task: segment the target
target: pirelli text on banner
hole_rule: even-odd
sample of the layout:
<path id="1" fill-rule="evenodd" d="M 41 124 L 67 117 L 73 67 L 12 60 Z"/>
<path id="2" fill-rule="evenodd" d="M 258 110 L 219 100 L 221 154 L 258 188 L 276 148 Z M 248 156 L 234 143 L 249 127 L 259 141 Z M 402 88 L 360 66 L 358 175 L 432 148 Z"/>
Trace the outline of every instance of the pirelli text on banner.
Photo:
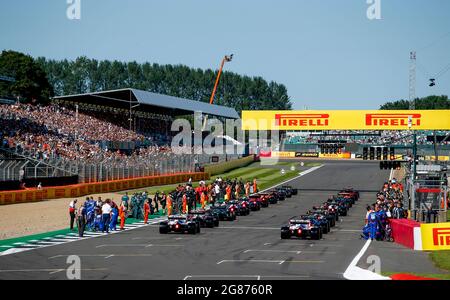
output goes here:
<path id="1" fill-rule="evenodd" d="M 243 111 L 242 116 L 243 130 L 450 130 L 450 110 L 408 111 L 352 111 L 344 110 L 342 111 Z"/>
<path id="2" fill-rule="evenodd" d="M 421 224 L 422 246 L 423 250 L 435 251 L 438 250 L 450 250 L 450 223 L 438 223 L 434 224 Z"/>

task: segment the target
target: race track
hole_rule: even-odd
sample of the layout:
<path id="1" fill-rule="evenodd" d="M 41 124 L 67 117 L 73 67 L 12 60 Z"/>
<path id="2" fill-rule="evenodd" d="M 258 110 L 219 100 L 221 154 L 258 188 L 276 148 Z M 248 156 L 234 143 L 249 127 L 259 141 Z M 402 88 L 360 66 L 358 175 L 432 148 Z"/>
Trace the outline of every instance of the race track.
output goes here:
<path id="1" fill-rule="evenodd" d="M 294 180 L 289 184 L 300 189 L 299 195 L 257 212 L 252 212 L 250 216 L 240 217 L 234 222 L 221 222 L 220 227 L 215 229 L 203 229 L 200 235 L 159 235 L 157 224 L 121 233 L 73 242 L 0 257 L 0 279 L 66 279 L 67 259 L 68 255 L 78 255 L 81 259 L 81 279 L 185 279 L 189 280 L 218 279 L 261 279 L 265 280 L 280 279 L 343 279 L 343 274 L 347 267 L 363 246 L 365 241 L 359 239 L 365 213 L 366 205 L 373 202 L 376 192 L 389 176 L 389 171 L 380 171 L 378 163 L 326 161 L 323 167 L 300 178 Z M 351 186 L 361 191 L 361 199 L 350 211 L 349 216 L 340 218 L 340 222 L 321 241 L 297 240 L 280 240 L 280 227 L 287 222 L 290 217 L 304 213 L 314 205 L 322 203 L 341 188 Z"/>

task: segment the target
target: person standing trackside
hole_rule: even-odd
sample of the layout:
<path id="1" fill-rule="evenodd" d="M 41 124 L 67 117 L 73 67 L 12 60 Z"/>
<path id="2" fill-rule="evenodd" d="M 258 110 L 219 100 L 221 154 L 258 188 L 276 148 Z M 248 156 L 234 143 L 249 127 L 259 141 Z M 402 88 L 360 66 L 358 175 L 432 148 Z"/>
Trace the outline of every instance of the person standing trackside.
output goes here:
<path id="1" fill-rule="evenodd" d="M 73 230 L 75 218 L 76 216 L 76 207 L 77 199 L 76 199 L 71 202 L 70 202 L 69 206 L 70 224 L 70 230 Z"/>
<path id="2" fill-rule="evenodd" d="M 127 207 L 123 201 L 122 201 L 119 208 L 120 226 L 120 230 L 124 230 L 125 222 L 126 221 Z"/>
<path id="3" fill-rule="evenodd" d="M 150 199 L 147 199 L 144 204 L 144 224 L 148 224 L 148 220 L 151 208 L 150 205 Z"/>
<path id="4" fill-rule="evenodd" d="M 101 209 L 102 213 L 102 222 L 103 228 L 102 226 L 102 231 L 103 233 L 106 229 L 106 233 L 109 233 L 109 228 L 111 217 L 112 208 L 110 204 L 110 200 L 108 198 L 103 205 Z"/>
<path id="5" fill-rule="evenodd" d="M 83 237 L 85 229 L 86 223 L 86 213 L 87 215 L 86 206 L 86 201 L 78 210 L 77 218 L 77 222 L 79 237 Z"/>
<path id="6" fill-rule="evenodd" d="M 257 180 L 258 179 L 254 178 L 253 183 L 253 193 L 257 193 L 258 191 L 257 184 Z"/>

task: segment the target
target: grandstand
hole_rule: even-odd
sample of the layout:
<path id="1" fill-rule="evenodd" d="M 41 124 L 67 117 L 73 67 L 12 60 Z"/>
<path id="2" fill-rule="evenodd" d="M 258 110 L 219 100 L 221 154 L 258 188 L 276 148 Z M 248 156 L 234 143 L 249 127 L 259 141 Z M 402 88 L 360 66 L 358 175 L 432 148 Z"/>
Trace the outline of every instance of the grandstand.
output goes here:
<path id="1" fill-rule="evenodd" d="M 231 108 L 132 89 L 121 89 L 112 91 L 56 97 L 49 106 L 34 106 L 17 103 L 11 104 L 0 104 L 0 178 L 0 189 L 13 189 L 18 187 L 21 181 L 27 182 L 27 186 L 34 186 L 39 182 L 43 182 L 47 185 L 63 185 L 76 182 L 83 183 L 105 181 L 182 172 L 193 172 L 198 164 L 209 163 L 210 158 L 202 155 L 177 155 L 170 150 L 172 134 L 170 130 L 172 119 L 181 116 L 191 117 L 194 113 L 200 111 L 205 114 L 219 118 L 235 119 L 240 116 Z M 234 158 L 227 156 L 218 160 Z"/>

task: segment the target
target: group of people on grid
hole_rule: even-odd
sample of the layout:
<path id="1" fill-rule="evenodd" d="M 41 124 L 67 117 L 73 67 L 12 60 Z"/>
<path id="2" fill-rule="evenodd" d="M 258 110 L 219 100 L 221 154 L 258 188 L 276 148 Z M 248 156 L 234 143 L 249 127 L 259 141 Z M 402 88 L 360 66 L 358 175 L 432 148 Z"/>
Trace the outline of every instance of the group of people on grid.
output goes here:
<path id="1" fill-rule="evenodd" d="M 403 208 L 403 185 L 394 178 L 388 182 L 384 183 L 383 188 L 377 194 L 377 198 L 375 203 L 367 207 L 367 211 L 365 219 L 365 224 L 362 236 L 364 239 L 379 240 L 392 240 L 392 230 L 389 223 L 389 219 L 403 219 L 408 217 L 408 211 Z"/>
<path id="2" fill-rule="evenodd" d="M 104 201 L 100 197 L 96 200 L 92 197 L 87 197 L 84 203 L 77 209 L 78 199 L 69 203 L 70 229 L 73 230 L 75 221 L 77 225 L 80 236 L 82 236 L 85 230 L 106 232 L 113 231 L 124 229 L 126 219 L 131 218 L 143 220 L 146 225 L 151 215 L 164 215 L 183 214 L 199 207 L 203 208 L 218 201 L 227 201 L 240 198 L 242 196 L 248 196 L 258 191 L 258 186 L 256 178 L 252 182 L 235 179 L 234 180 L 218 178 L 215 181 L 207 185 L 204 181 L 200 181 L 198 186 L 194 189 L 191 178 L 185 185 L 178 185 L 176 189 L 169 193 L 157 192 L 152 198 L 147 192 L 135 193 L 130 197 L 128 193 L 123 196 L 119 205 L 109 198 Z"/>
<path id="3" fill-rule="evenodd" d="M 187 213 L 191 210 L 200 207 L 203 209 L 208 205 L 212 205 L 219 201 L 229 201 L 244 196 L 248 196 L 258 191 L 256 177 L 251 184 L 249 181 L 245 182 L 241 179 L 234 178 L 235 180 L 218 178 L 213 182 L 207 185 L 204 181 L 200 181 L 198 187 L 194 188 L 191 180 L 184 185 L 179 185 L 176 190 L 166 195 L 164 195 L 166 200 L 166 208 L 164 213 L 168 215 L 179 214 L 183 214 Z"/>

